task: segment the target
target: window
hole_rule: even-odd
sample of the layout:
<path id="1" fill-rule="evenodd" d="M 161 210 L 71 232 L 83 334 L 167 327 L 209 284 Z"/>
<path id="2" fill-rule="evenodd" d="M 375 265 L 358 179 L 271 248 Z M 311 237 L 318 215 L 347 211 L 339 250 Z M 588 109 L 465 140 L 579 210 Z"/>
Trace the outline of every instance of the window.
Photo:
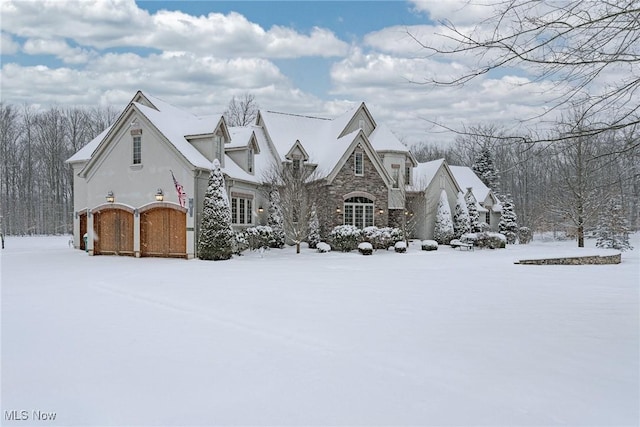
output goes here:
<path id="1" fill-rule="evenodd" d="M 133 160 L 132 164 L 137 165 L 137 164 L 141 164 L 141 137 L 140 135 L 136 135 L 134 136 L 133 137 Z"/>
<path id="2" fill-rule="evenodd" d="M 491 223 L 491 216 L 490 211 L 489 211 L 485 213 L 485 220 L 486 224 L 490 225 Z"/>
<path id="3" fill-rule="evenodd" d="M 404 184 L 406 185 L 410 185 L 411 183 L 411 165 L 406 165 L 405 167 Z"/>
<path id="4" fill-rule="evenodd" d="M 294 158 L 292 161 L 292 171 L 294 176 L 297 177 L 299 176 L 301 167 L 301 159 L 299 158 Z"/>
<path id="5" fill-rule="evenodd" d="M 216 135 L 215 140 L 216 148 L 215 146 L 216 152 L 216 157 L 219 161 L 221 165 L 223 164 L 224 148 L 223 140 L 222 136 L 218 135 Z"/>
<path id="6" fill-rule="evenodd" d="M 374 206 L 373 201 L 365 197 L 352 197 L 344 201 L 344 225 L 353 225 L 359 228 L 362 228 L 374 225 Z"/>
<path id="7" fill-rule="evenodd" d="M 253 223 L 252 202 L 253 201 L 250 195 L 232 195 L 231 202 L 231 207 L 232 223 L 238 225 L 251 224 Z"/>
<path id="8" fill-rule="evenodd" d="M 392 165 L 392 174 L 393 184 L 393 188 L 399 188 L 399 179 L 400 165 Z"/>
<path id="9" fill-rule="evenodd" d="M 249 173 L 253 173 L 254 163 L 254 154 L 252 149 L 249 149 L 247 159 L 248 171 Z"/>
<path id="10" fill-rule="evenodd" d="M 363 176 L 364 173 L 363 154 L 362 152 L 356 152 L 354 158 L 354 171 L 355 175 L 359 176 Z"/>

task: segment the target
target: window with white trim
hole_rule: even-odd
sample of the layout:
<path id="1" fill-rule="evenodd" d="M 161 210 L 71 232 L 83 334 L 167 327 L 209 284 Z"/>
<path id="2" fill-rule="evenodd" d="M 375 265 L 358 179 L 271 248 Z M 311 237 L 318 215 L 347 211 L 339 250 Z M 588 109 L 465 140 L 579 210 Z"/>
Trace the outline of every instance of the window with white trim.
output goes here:
<path id="1" fill-rule="evenodd" d="M 238 225 L 242 225 L 246 224 L 249 225 L 253 223 L 253 213 L 252 211 L 253 199 L 250 197 L 239 195 L 232 195 L 231 202 L 231 208 L 232 224 Z"/>
<path id="2" fill-rule="evenodd" d="M 141 164 L 141 136 L 133 136 L 133 153 L 132 164 L 137 165 L 137 164 Z"/>
<path id="3" fill-rule="evenodd" d="M 489 211 L 485 213 L 485 220 L 486 224 L 490 225 L 491 223 L 491 216 L 490 211 Z"/>
<path id="4" fill-rule="evenodd" d="M 253 173 L 254 163 L 254 156 L 253 149 L 249 149 L 248 151 L 247 158 L 247 169 L 249 173 Z"/>
<path id="5" fill-rule="evenodd" d="M 399 188 L 400 164 L 393 164 L 392 167 L 393 188 Z"/>
<path id="6" fill-rule="evenodd" d="M 222 166 L 223 162 L 224 150 L 223 137 L 220 135 L 216 135 L 215 140 L 216 148 L 215 146 L 216 152 L 216 157 L 219 161 Z"/>
<path id="7" fill-rule="evenodd" d="M 363 176 L 364 172 L 364 162 L 363 153 L 361 152 L 355 152 L 354 159 L 354 172 L 356 176 Z"/>
<path id="8" fill-rule="evenodd" d="M 344 201 L 344 225 L 353 225 L 359 228 L 363 228 L 374 225 L 374 202 L 368 198 L 360 196 L 361 197 L 352 197 Z"/>
<path id="9" fill-rule="evenodd" d="M 405 167 L 404 184 L 406 185 L 410 185 L 411 183 L 411 165 L 406 165 Z"/>

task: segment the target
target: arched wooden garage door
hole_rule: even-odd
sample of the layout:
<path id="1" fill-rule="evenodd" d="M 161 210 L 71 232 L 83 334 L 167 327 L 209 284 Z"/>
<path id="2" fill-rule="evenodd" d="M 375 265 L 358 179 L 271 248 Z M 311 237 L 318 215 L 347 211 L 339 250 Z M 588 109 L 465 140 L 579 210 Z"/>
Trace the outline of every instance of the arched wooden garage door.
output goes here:
<path id="1" fill-rule="evenodd" d="M 140 213 L 140 234 L 141 256 L 168 257 L 186 257 L 186 211 L 171 207 L 156 207 Z"/>
<path id="2" fill-rule="evenodd" d="M 79 235 L 80 239 L 79 246 L 81 250 L 86 250 L 86 246 L 84 237 L 87 232 L 87 215 L 86 210 L 85 212 L 80 214 L 79 217 Z"/>
<path id="3" fill-rule="evenodd" d="M 121 255 L 134 256 L 134 227 L 133 212 L 117 207 L 109 207 L 93 213 L 93 220 L 95 233 L 94 240 L 94 255 Z"/>

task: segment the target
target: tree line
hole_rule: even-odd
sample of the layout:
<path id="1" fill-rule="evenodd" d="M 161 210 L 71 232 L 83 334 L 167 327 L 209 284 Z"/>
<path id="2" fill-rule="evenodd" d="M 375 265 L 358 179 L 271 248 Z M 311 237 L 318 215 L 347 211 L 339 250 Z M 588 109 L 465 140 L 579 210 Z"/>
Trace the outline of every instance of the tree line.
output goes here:
<path id="1" fill-rule="evenodd" d="M 29 105 L 18 106 L 0 102 L 0 232 L 10 235 L 53 234 L 71 233 L 73 228 L 73 176 L 71 167 L 64 162 L 83 146 L 115 121 L 118 113 L 113 107 L 75 108 L 65 108 L 56 106 L 41 110 Z"/>

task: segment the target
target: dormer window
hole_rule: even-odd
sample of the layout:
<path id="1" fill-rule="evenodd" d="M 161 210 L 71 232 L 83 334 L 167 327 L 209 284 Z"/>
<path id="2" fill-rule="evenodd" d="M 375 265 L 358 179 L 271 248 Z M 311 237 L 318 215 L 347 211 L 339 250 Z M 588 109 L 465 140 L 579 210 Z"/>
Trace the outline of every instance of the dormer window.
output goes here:
<path id="1" fill-rule="evenodd" d="M 216 148 L 215 146 L 216 152 L 216 157 L 222 165 L 223 164 L 224 148 L 223 139 L 221 135 L 216 135 L 215 140 Z"/>
<path id="2" fill-rule="evenodd" d="M 249 173 L 253 173 L 254 165 L 254 154 L 253 149 L 249 149 L 247 155 L 247 169 Z"/>
<path id="3" fill-rule="evenodd" d="M 354 172 L 356 176 L 363 176 L 364 172 L 363 152 L 356 152 L 354 158 Z"/>
<path id="4" fill-rule="evenodd" d="M 399 164 L 393 164 L 392 167 L 393 188 L 399 188 L 400 166 Z"/>
<path id="5" fill-rule="evenodd" d="M 410 185 L 411 183 L 411 166 L 412 165 L 408 164 L 405 166 L 404 183 L 406 185 Z"/>
<path id="6" fill-rule="evenodd" d="M 301 166 L 301 161 L 303 161 L 299 158 L 294 158 L 292 161 L 292 171 L 294 175 L 294 176 L 298 176 L 300 172 Z"/>

